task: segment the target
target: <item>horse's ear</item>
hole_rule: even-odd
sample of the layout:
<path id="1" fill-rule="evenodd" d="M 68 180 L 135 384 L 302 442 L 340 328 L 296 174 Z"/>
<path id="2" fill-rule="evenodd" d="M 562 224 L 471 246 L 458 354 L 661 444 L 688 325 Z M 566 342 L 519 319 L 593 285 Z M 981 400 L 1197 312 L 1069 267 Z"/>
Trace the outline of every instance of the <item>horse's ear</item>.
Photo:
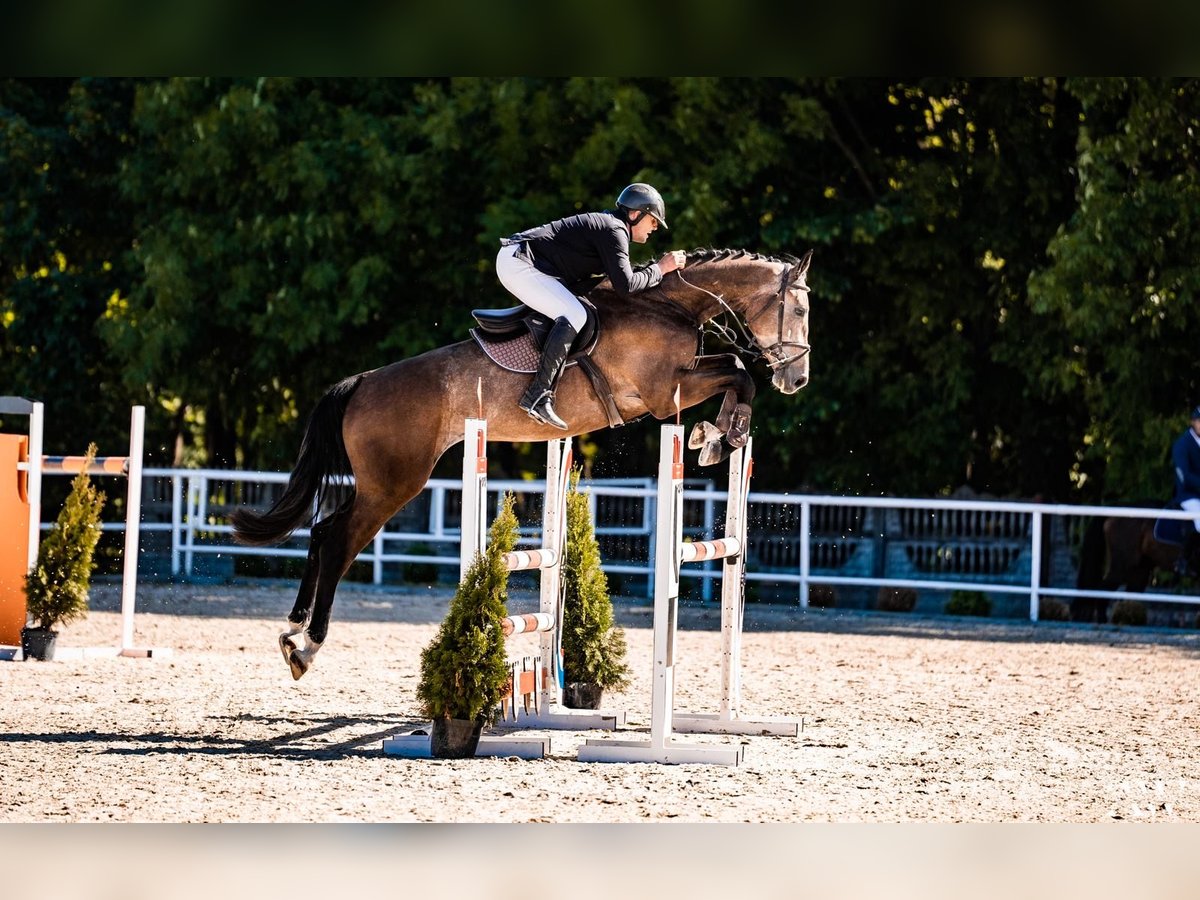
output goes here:
<path id="1" fill-rule="evenodd" d="M 810 249 L 805 254 L 797 265 L 794 276 L 796 278 L 803 277 L 807 272 L 809 268 L 814 250 Z"/>

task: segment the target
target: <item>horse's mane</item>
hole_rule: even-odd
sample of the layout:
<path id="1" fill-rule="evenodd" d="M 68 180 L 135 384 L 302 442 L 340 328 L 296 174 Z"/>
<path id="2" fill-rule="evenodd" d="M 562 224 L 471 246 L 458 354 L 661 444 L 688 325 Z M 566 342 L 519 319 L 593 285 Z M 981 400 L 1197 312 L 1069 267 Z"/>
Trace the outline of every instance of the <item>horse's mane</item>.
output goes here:
<path id="1" fill-rule="evenodd" d="M 693 267 L 718 266 L 740 262 L 781 263 L 791 266 L 798 263 L 799 259 L 789 254 L 782 254 L 779 258 L 742 249 L 718 248 L 697 248 L 687 252 L 684 274 Z M 637 296 L 646 301 L 661 297 L 678 300 L 680 295 L 695 297 L 695 293 L 688 285 L 681 286 L 675 282 L 666 281 Z M 599 306 L 609 303 L 618 302 L 624 310 L 630 301 L 618 298 L 612 288 L 609 279 L 604 279 L 590 292 L 589 298 Z"/>
<path id="2" fill-rule="evenodd" d="M 686 253 L 687 266 L 700 265 L 745 259 L 769 262 L 782 262 L 790 265 L 794 265 L 799 262 L 798 258 L 786 253 L 780 257 L 776 257 L 740 249 L 696 248 Z"/>

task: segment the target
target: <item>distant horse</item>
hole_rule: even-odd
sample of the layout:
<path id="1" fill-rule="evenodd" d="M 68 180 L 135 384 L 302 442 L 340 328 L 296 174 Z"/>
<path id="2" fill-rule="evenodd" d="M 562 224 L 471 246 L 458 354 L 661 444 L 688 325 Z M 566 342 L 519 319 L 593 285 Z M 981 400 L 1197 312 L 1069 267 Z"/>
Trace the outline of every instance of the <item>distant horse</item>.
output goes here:
<path id="1" fill-rule="evenodd" d="M 1115 591 L 1123 587 L 1133 593 L 1144 592 L 1155 570 L 1173 571 L 1182 550 L 1181 544 L 1157 540 L 1155 533 L 1155 518 L 1108 517 L 1092 519 L 1084 535 L 1077 578 L 1077 589 Z M 1107 601 L 1099 598 L 1072 598 L 1071 615 L 1073 621 L 1102 622 L 1107 620 Z M 1181 522 L 1185 527 L 1193 527 L 1187 522 Z"/>
<path id="2" fill-rule="evenodd" d="M 280 647 L 296 680 L 308 669 L 326 636 L 336 587 L 354 559 L 377 531 L 423 488 L 440 456 L 463 439 L 465 418 L 480 415 L 488 420 L 490 438 L 499 441 L 546 441 L 565 433 L 530 419 L 516 404 L 530 377 L 498 367 L 474 341 L 464 341 L 347 378 L 331 388 L 312 410 L 288 485 L 279 500 L 264 514 L 242 507 L 231 515 L 236 539 L 251 546 L 277 543 L 314 518 L 333 477 L 352 473 L 355 486 L 337 507 L 313 526 L 305 569 Z M 619 297 L 605 280 L 588 297 L 597 310 L 600 331 L 590 359 L 607 381 L 615 407 L 602 401 L 579 366 L 564 371 L 554 405 L 573 435 L 608 428 L 616 411 L 624 422 L 649 414 L 660 420 L 674 415 L 676 386 L 680 408 L 688 408 L 720 393 L 725 397 L 715 425 L 700 423 L 689 439 L 690 448 L 703 447 L 701 463 L 714 463 L 747 441 L 755 384 L 736 353 L 702 354 L 703 325 L 727 312 L 733 321 L 721 330 L 739 349 L 755 352 L 772 369 L 772 386 L 786 395 L 800 390 L 809 378 L 807 274 L 812 255 L 779 259 L 741 251 L 696 250 L 688 254 L 685 269 L 669 275 L 656 287 L 629 297 Z M 306 645 L 298 649 L 292 638 L 303 631 Z M 478 399 L 477 386 L 481 379 L 487 390 Z"/>

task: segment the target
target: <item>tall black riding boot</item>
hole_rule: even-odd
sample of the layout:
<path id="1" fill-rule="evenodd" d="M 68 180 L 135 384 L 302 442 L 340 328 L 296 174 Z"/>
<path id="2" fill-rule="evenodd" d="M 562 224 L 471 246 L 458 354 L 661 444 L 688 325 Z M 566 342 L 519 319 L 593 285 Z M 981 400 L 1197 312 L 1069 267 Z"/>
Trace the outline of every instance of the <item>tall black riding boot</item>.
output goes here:
<path id="1" fill-rule="evenodd" d="M 577 332 L 566 318 L 558 317 L 545 341 L 536 374 L 519 402 L 519 406 L 538 422 L 566 430 L 569 426 L 554 412 L 553 403 L 556 385 Z"/>

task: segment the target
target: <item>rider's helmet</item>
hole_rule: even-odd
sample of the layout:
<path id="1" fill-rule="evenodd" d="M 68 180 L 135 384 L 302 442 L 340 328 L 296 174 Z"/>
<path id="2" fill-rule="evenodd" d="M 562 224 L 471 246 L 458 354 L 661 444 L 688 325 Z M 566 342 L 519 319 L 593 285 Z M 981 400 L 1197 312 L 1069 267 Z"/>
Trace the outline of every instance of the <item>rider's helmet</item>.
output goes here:
<path id="1" fill-rule="evenodd" d="M 626 187 L 619 195 L 616 202 L 618 208 L 628 211 L 643 211 L 649 213 L 664 229 L 668 228 L 665 218 L 665 205 L 659 192 L 649 184 L 641 183 L 635 183 Z"/>
<path id="2" fill-rule="evenodd" d="M 1190 419 L 1193 420 L 1200 419 L 1200 405 L 1195 406 L 1190 413 Z"/>

